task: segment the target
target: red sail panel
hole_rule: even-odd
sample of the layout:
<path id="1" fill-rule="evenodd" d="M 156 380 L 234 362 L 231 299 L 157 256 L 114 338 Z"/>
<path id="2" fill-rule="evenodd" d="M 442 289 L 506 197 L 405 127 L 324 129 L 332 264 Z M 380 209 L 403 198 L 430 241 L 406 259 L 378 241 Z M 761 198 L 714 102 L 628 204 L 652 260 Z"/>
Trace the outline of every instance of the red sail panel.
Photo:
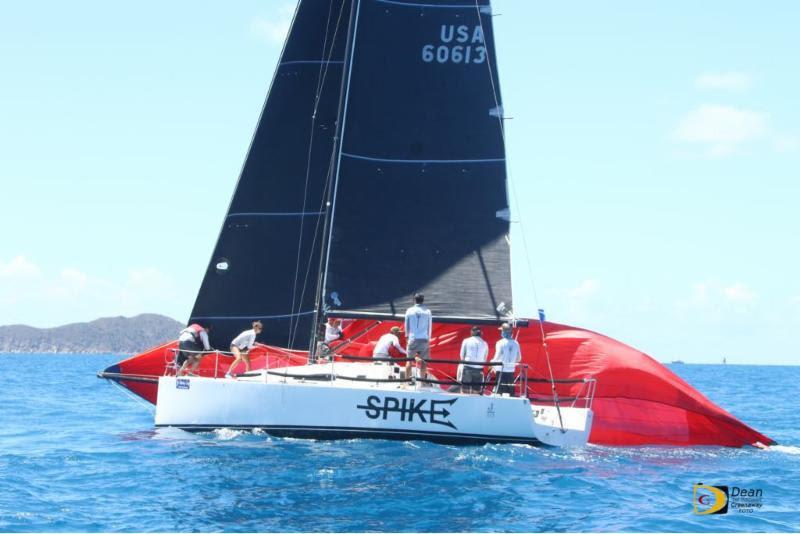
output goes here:
<path id="1" fill-rule="evenodd" d="M 738 447 L 759 443 L 772 444 L 773 440 L 749 427 L 715 404 L 667 368 L 649 356 L 627 345 L 603 335 L 583 329 L 546 322 L 544 327 L 554 378 L 559 379 L 578 379 L 593 377 L 597 379 L 597 388 L 593 406 L 594 418 L 590 442 L 605 445 L 716 445 Z M 549 378 L 539 324 L 533 320 L 529 327 L 516 330 L 523 354 L 523 363 L 530 367 L 529 377 Z M 439 324 L 434 327 L 431 343 L 433 359 L 458 359 L 462 339 L 470 335 L 470 325 Z M 347 353 L 369 355 L 373 342 L 394 325 L 385 322 L 364 335 Z M 556 384 L 560 399 L 580 395 L 585 384 Z M 551 398 L 550 383 L 529 383 L 528 392 L 538 398 Z M 496 327 L 483 327 L 483 336 L 490 346 L 490 356 L 494 354 L 493 345 L 500 338 Z M 436 364 L 431 366 L 444 378 L 455 376 L 456 365 Z M 362 331 L 371 321 L 356 321 L 346 328 L 345 335 Z"/>
<path id="2" fill-rule="evenodd" d="M 672 445 L 677 446 L 710 445 L 738 447 L 760 443 L 768 445 L 775 441 L 746 425 L 712 402 L 667 368 L 642 352 L 608 337 L 583 329 L 545 322 L 544 327 L 553 372 L 555 379 L 580 379 L 592 377 L 598 380 L 593 406 L 594 420 L 589 442 L 604 445 Z M 150 350 L 109 367 L 105 372 L 126 375 L 114 379 L 138 395 L 153 403 L 157 400 L 157 377 L 175 372 L 169 368 L 177 343 L 173 342 Z M 375 326 L 376 321 L 356 320 L 345 326 L 344 339 L 358 334 L 356 341 L 344 343 L 342 354 L 370 356 L 376 340 L 397 323 L 385 321 Z M 530 326 L 516 330 L 522 349 L 524 364 L 529 365 L 529 378 L 549 378 L 539 324 L 532 321 Z M 435 324 L 431 343 L 433 359 L 458 359 L 462 340 L 469 335 L 471 325 L 451 324 Z M 306 353 L 259 344 L 251 353 L 252 369 L 273 368 L 306 363 Z M 232 356 L 211 354 L 203 359 L 199 372 L 201 376 L 222 376 L 228 370 Z M 561 399 L 585 395 L 585 383 L 556 385 L 556 391 Z M 551 398 L 551 383 L 530 381 L 527 393 L 538 400 Z M 456 365 L 436 363 L 430 366 L 440 379 L 450 379 L 456 375 Z M 493 355 L 493 346 L 499 337 L 496 327 L 485 326 L 482 331 Z M 234 371 L 239 374 L 244 371 L 244 365 L 240 363 Z"/>
<path id="3" fill-rule="evenodd" d="M 102 375 L 119 383 L 134 393 L 153 404 L 157 403 L 158 376 L 175 375 L 174 358 L 178 345 L 177 340 L 151 349 L 120 362 L 104 370 Z M 307 360 L 307 352 L 297 351 L 257 344 L 250 352 L 251 368 L 254 370 L 304 364 Z M 196 374 L 205 377 L 223 377 L 228 370 L 234 358 L 230 355 L 214 352 L 204 356 Z M 239 362 L 233 372 L 237 374 L 245 372 L 245 363 Z"/>
<path id="4" fill-rule="evenodd" d="M 115 381 L 154 405 L 157 400 L 157 378 L 165 374 L 169 363 L 174 357 L 174 351 L 178 346 L 177 340 L 150 349 L 118 363 L 107 368 L 99 375 Z"/>

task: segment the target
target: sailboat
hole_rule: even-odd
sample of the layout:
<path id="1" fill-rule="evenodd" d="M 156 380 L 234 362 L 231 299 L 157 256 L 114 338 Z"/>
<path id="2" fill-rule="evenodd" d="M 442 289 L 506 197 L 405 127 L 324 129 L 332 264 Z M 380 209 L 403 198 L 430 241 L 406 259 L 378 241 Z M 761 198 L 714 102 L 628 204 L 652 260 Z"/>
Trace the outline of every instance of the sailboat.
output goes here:
<path id="1" fill-rule="evenodd" d="M 144 352 L 99 372 L 156 405 L 155 425 L 202 431 L 217 428 L 261 429 L 274 435 L 308 438 L 369 438 L 420 439 L 449 443 L 516 442 L 564 447 L 586 444 L 769 444 L 773 441 L 737 420 L 650 357 L 598 333 L 514 315 L 510 266 L 510 225 L 503 116 L 489 0 L 300 0 L 254 136 L 188 323 L 209 327 L 212 346 L 224 349 L 205 356 L 197 376 L 176 376 L 174 342 Z M 491 347 L 498 337 L 497 325 L 511 322 L 523 352 L 512 395 L 495 393 L 488 372 L 479 384 L 462 384 L 458 379 L 461 341 L 479 324 Z M 423 293 L 433 316 L 429 374 L 404 375 L 404 359 L 371 359 L 375 340 L 401 322 L 414 293 Z M 258 347 L 251 352 L 252 370 L 232 380 L 224 376 L 233 357 L 226 351 L 232 339 L 255 319 L 265 324 Z M 347 321 L 342 340 L 326 349 L 330 359 L 320 363 L 318 326 L 329 317 Z M 477 387 L 479 394 L 462 392 L 465 385 Z"/>

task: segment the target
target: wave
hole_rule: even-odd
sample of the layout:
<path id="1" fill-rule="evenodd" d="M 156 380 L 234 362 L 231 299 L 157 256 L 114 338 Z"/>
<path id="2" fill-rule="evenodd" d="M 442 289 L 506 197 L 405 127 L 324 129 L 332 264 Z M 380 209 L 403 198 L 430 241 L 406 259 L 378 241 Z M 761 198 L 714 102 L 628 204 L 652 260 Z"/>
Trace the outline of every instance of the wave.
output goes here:
<path id="1" fill-rule="evenodd" d="M 218 439 L 223 441 L 232 440 L 244 435 L 247 432 L 243 430 L 235 430 L 227 428 L 221 428 L 213 431 L 214 436 Z"/>
<path id="2" fill-rule="evenodd" d="M 767 448 L 766 450 L 781 453 L 792 455 L 800 455 L 800 446 L 793 446 L 775 445 Z"/>

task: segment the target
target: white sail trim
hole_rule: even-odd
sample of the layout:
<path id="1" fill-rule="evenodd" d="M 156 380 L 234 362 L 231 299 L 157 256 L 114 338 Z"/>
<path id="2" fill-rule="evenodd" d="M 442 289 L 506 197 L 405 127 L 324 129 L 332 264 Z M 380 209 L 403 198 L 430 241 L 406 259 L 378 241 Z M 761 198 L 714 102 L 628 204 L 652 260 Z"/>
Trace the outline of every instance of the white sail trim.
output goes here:
<path id="1" fill-rule="evenodd" d="M 324 214 L 326 212 L 244 212 L 242 213 L 231 213 L 226 217 L 234 217 L 259 216 L 268 217 L 279 216 L 296 217 L 319 216 Z"/>
<path id="2" fill-rule="evenodd" d="M 330 64 L 343 65 L 345 61 L 341 60 L 293 60 L 291 61 L 286 61 L 279 64 L 281 66 L 293 65 L 304 64 L 317 64 L 315 65 L 324 64 Z"/>
<path id="3" fill-rule="evenodd" d="M 484 14 L 491 14 L 491 6 L 484 4 L 469 4 L 447 5 L 425 3 L 413 2 L 406 2 L 398 0 L 373 0 L 379 3 L 401 6 L 405 7 L 422 8 L 460 9 L 480 9 L 480 12 Z"/>
<path id="4" fill-rule="evenodd" d="M 199 320 L 241 320 L 264 319 L 278 319 L 310 315 L 314 313 L 314 310 L 307 311 L 290 314 L 272 315 L 266 315 L 254 314 L 242 316 L 194 316 L 190 318 L 190 321 Z"/>
<path id="5" fill-rule="evenodd" d="M 405 159 L 383 158 L 359 155 L 350 153 L 342 152 L 342 155 L 350 158 L 385 163 L 423 164 L 427 164 L 482 163 L 495 163 L 504 162 L 505 158 L 468 159 Z"/>

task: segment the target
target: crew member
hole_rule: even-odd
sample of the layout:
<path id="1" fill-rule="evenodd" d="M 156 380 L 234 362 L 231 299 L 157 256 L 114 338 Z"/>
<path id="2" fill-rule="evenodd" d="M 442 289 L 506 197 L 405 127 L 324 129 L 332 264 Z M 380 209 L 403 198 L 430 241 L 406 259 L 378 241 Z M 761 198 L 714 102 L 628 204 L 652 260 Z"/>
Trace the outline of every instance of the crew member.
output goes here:
<path id="1" fill-rule="evenodd" d="M 225 376 L 227 378 L 234 378 L 233 372 L 239 362 L 244 361 L 246 370 L 244 371 L 248 373 L 251 369 L 251 365 L 249 357 L 249 352 L 255 345 L 256 336 L 262 332 L 263 326 L 259 320 L 252 323 L 252 329 L 246 330 L 235 337 L 231 343 L 231 351 L 235 357 Z"/>
<path id="2" fill-rule="evenodd" d="M 407 353 L 410 358 L 414 358 L 421 364 L 421 377 L 427 377 L 427 361 L 430 356 L 430 346 L 429 344 L 432 332 L 432 316 L 431 312 L 427 307 L 423 306 L 424 298 L 423 294 L 418 293 L 414 295 L 414 305 L 405 312 L 405 330 L 407 337 Z M 412 361 L 408 360 L 406 367 L 406 376 L 411 376 Z"/>
<path id="3" fill-rule="evenodd" d="M 521 360 L 521 352 L 519 344 L 512 336 L 512 327 L 507 323 L 503 323 L 499 329 L 501 333 L 501 338 L 496 344 L 495 351 L 495 355 L 491 361 L 502 363 L 499 371 L 493 366 L 490 372 L 496 372 L 496 380 L 495 393 L 501 394 L 508 393 L 514 397 L 514 377 L 516 366 Z"/>
<path id="4" fill-rule="evenodd" d="M 334 341 L 339 340 L 342 336 L 341 319 L 330 317 L 327 322 L 325 330 L 325 335 L 324 339 L 326 344 L 328 344 Z"/>
<path id="5" fill-rule="evenodd" d="M 393 347 L 401 353 L 405 355 L 406 353 L 399 341 L 399 336 L 403 331 L 397 326 L 391 327 L 389 332 L 381 336 L 374 347 L 373 354 L 373 358 L 388 358 L 392 355 L 389 354 L 390 347 Z"/>
<path id="6" fill-rule="evenodd" d="M 460 359 L 464 361 L 475 362 L 475 364 L 467 363 L 461 363 L 459 366 L 459 371 L 458 381 L 462 382 L 461 391 L 468 393 L 481 393 L 483 388 L 482 384 L 483 380 L 483 365 L 488 355 L 488 345 L 482 338 L 482 333 L 480 327 L 474 325 L 471 330 L 471 336 L 462 341 L 460 353 Z"/>
<path id="7" fill-rule="evenodd" d="M 180 367 L 178 373 L 179 376 L 185 373 L 194 374 L 199 366 L 204 351 L 211 351 L 208 336 L 208 332 L 212 326 L 204 327 L 198 323 L 193 323 L 181 331 L 178 338 L 179 346 L 176 362 Z"/>

